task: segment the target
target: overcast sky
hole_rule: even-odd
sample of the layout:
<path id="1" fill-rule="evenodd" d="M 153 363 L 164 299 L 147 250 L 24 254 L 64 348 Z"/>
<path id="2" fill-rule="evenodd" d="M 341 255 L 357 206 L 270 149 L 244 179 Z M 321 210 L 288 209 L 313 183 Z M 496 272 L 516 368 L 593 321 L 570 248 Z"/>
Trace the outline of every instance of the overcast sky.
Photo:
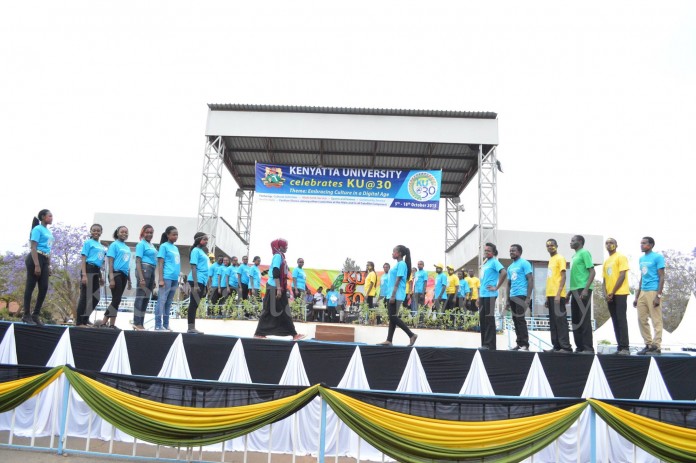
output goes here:
<path id="1" fill-rule="evenodd" d="M 640 237 L 654 235 L 658 249 L 692 250 L 696 245 L 694 209 L 696 132 L 696 3 L 688 1 L 555 2 L 331 1 L 221 2 L 139 1 L 88 1 L 3 2 L 0 8 L 0 152 L 2 180 L 0 251 L 19 251 L 28 238 L 31 217 L 43 208 L 51 208 L 57 222 L 91 224 L 95 211 L 195 217 L 198 206 L 207 103 L 235 103 L 490 111 L 499 113 L 499 157 L 506 173 L 499 175 L 499 228 L 615 236 L 622 251 L 637 256 Z M 269 241 L 282 235 L 290 240 L 289 259 L 302 255 L 310 268 L 339 268 L 348 254 L 360 262 L 389 260 L 394 244 L 410 246 L 415 260 L 444 261 L 444 203 L 439 212 L 390 210 L 377 207 L 279 207 L 269 203 L 255 204 L 251 253 L 270 259 Z M 235 183 L 225 174 L 220 215 L 236 224 Z M 477 220 L 475 182 L 463 196 L 467 212 L 460 217 L 462 234 Z"/>

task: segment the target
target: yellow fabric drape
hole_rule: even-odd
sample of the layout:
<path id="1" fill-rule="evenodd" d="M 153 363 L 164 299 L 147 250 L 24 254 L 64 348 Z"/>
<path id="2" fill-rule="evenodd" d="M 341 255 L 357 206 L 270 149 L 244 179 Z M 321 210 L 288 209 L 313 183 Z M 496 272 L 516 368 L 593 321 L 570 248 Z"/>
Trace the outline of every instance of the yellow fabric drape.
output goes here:
<path id="1" fill-rule="evenodd" d="M 139 415 L 171 425 L 195 428 L 204 428 L 222 426 L 232 426 L 257 417 L 263 414 L 272 412 L 283 406 L 296 400 L 301 397 L 316 395 L 319 386 L 315 385 L 295 395 L 275 400 L 250 405 L 221 408 L 200 408 L 179 406 L 161 403 L 136 397 L 105 385 L 85 376 L 80 374 L 82 380 L 99 393 L 104 394 L 125 408 Z"/>
<path id="2" fill-rule="evenodd" d="M 599 407 L 636 431 L 655 441 L 659 442 L 669 447 L 677 448 L 692 453 L 696 453 L 696 430 L 677 426 L 670 424 L 657 421 L 650 418 L 644 417 L 600 401 L 592 399 L 588 399 L 589 402 Z"/>
<path id="3" fill-rule="evenodd" d="M 552 425 L 564 417 L 587 405 L 587 403 L 579 403 L 555 412 L 528 417 L 494 421 L 477 421 L 473 422 L 442 420 L 414 416 L 392 411 L 362 402 L 356 399 L 329 389 L 322 389 L 322 394 L 328 394 L 344 403 L 364 419 L 379 425 L 386 430 L 412 440 L 428 444 L 450 448 L 467 449 L 493 447 L 526 438 Z"/>
<path id="4" fill-rule="evenodd" d="M 37 375 L 10 381 L 0 383 L 0 396 L 14 390 L 25 386 L 38 378 L 44 374 L 37 374 Z M 62 369 L 58 369 L 50 379 L 41 387 L 36 390 L 32 395 L 32 397 L 37 395 L 39 393 L 49 385 L 62 374 Z"/>

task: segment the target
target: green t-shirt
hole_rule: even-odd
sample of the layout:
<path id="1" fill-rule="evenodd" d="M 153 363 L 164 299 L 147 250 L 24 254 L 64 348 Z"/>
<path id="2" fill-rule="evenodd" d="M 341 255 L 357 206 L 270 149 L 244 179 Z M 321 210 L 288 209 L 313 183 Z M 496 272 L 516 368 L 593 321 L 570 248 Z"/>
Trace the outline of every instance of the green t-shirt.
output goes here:
<path id="1" fill-rule="evenodd" d="M 581 290 L 585 288 L 590 271 L 593 266 L 591 255 L 588 251 L 583 248 L 576 252 L 572 259 L 572 264 L 570 274 L 570 290 Z"/>

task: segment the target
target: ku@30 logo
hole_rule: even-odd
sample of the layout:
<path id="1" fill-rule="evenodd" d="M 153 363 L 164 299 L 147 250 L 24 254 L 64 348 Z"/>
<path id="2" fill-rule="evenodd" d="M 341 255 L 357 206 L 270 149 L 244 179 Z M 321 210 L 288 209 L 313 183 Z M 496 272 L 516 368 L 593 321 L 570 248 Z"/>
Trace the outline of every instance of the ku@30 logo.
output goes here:
<path id="1" fill-rule="evenodd" d="M 419 172 L 414 174 L 409 181 L 408 188 L 408 192 L 412 198 L 418 201 L 428 201 L 435 197 L 438 191 L 437 179 L 429 173 L 425 172 Z"/>

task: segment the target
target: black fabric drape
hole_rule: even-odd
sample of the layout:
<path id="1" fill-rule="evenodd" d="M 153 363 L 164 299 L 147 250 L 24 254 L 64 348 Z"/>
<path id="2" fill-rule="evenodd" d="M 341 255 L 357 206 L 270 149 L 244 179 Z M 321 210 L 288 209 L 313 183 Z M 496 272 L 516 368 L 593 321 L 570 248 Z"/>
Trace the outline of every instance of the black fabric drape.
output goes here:
<path id="1" fill-rule="evenodd" d="M 646 380 L 650 362 L 650 358 L 641 356 L 632 356 L 628 357 L 609 355 L 599 355 L 598 358 L 613 394 L 615 398 L 630 399 L 635 399 L 639 398 Z"/>
<path id="2" fill-rule="evenodd" d="M 254 383 L 270 384 L 278 384 L 281 378 L 287 364 L 294 343 L 285 341 L 277 341 L 262 339 L 243 339 L 242 343 L 249 372 L 251 378 Z"/>
<path id="3" fill-rule="evenodd" d="M 491 384 L 496 395 L 504 395 L 519 396 L 525 384 L 535 353 L 527 352 L 495 351 L 484 351 L 481 351 L 481 357 Z"/>
<path id="4" fill-rule="evenodd" d="M 299 344 L 299 348 L 305 370 L 310 384 L 322 383 L 329 386 L 337 386 L 342 378 L 356 349 L 354 345 L 347 344 L 331 343 L 304 342 Z"/>
<path id="5" fill-rule="evenodd" d="M 366 376 L 371 389 L 380 390 L 396 390 L 400 381 L 409 357 L 411 348 L 392 346 L 387 347 L 383 346 L 360 346 L 363 364 Z"/>
<path id="6" fill-rule="evenodd" d="M 162 332 L 130 331 L 125 333 L 125 339 L 131 367 L 131 373 L 134 375 L 157 376 L 172 345 L 179 333 L 171 332 Z"/>
<path id="7" fill-rule="evenodd" d="M 686 403 L 655 402 L 634 400 L 602 400 L 605 402 L 639 415 L 651 418 L 658 421 L 692 429 L 696 429 L 696 402 Z"/>
<path id="8" fill-rule="evenodd" d="M 17 363 L 21 365 L 32 365 L 45 366 L 53 353 L 61 337 L 67 328 L 59 326 L 38 326 L 21 324 L 17 323 L 14 328 L 17 357 Z"/>
<path id="9" fill-rule="evenodd" d="M 203 336 L 192 334 L 184 334 L 182 338 L 185 352 L 187 357 L 192 378 L 196 379 L 217 380 L 220 376 L 238 339 L 234 337 L 216 336 Z"/>
<path id="10" fill-rule="evenodd" d="M 677 356 L 675 357 L 666 357 L 656 356 L 655 359 L 672 399 L 677 400 L 696 400 L 696 357 Z"/>
<path id="11" fill-rule="evenodd" d="M 433 393 L 446 393 L 459 394 L 468 373 L 476 351 L 475 349 L 446 348 L 428 347 L 418 347 L 417 351 L 430 386 Z"/>
<path id="12" fill-rule="evenodd" d="M 0 383 L 19 379 L 44 373 L 51 369 L 48 367 L 30 366 L 12 365 L 0 364 Z"/>
<path id="13" fill-rule="evenodd" d="M 593 355 L 581 355 L 565 353 L 543 353 L 538 356 L 555 397 L 580 397 L 587 382 L 587 379 L 594 357 Z"/>
<path id="14" fill-rule="evenodd" d="M 114 330 L 100 329 L 91 329 L 77 328 L 69 330 L 71 346 L 76 368 L 87 370 L 101 370 L 113 348 L 118 337 L 118 333 Z"/>

